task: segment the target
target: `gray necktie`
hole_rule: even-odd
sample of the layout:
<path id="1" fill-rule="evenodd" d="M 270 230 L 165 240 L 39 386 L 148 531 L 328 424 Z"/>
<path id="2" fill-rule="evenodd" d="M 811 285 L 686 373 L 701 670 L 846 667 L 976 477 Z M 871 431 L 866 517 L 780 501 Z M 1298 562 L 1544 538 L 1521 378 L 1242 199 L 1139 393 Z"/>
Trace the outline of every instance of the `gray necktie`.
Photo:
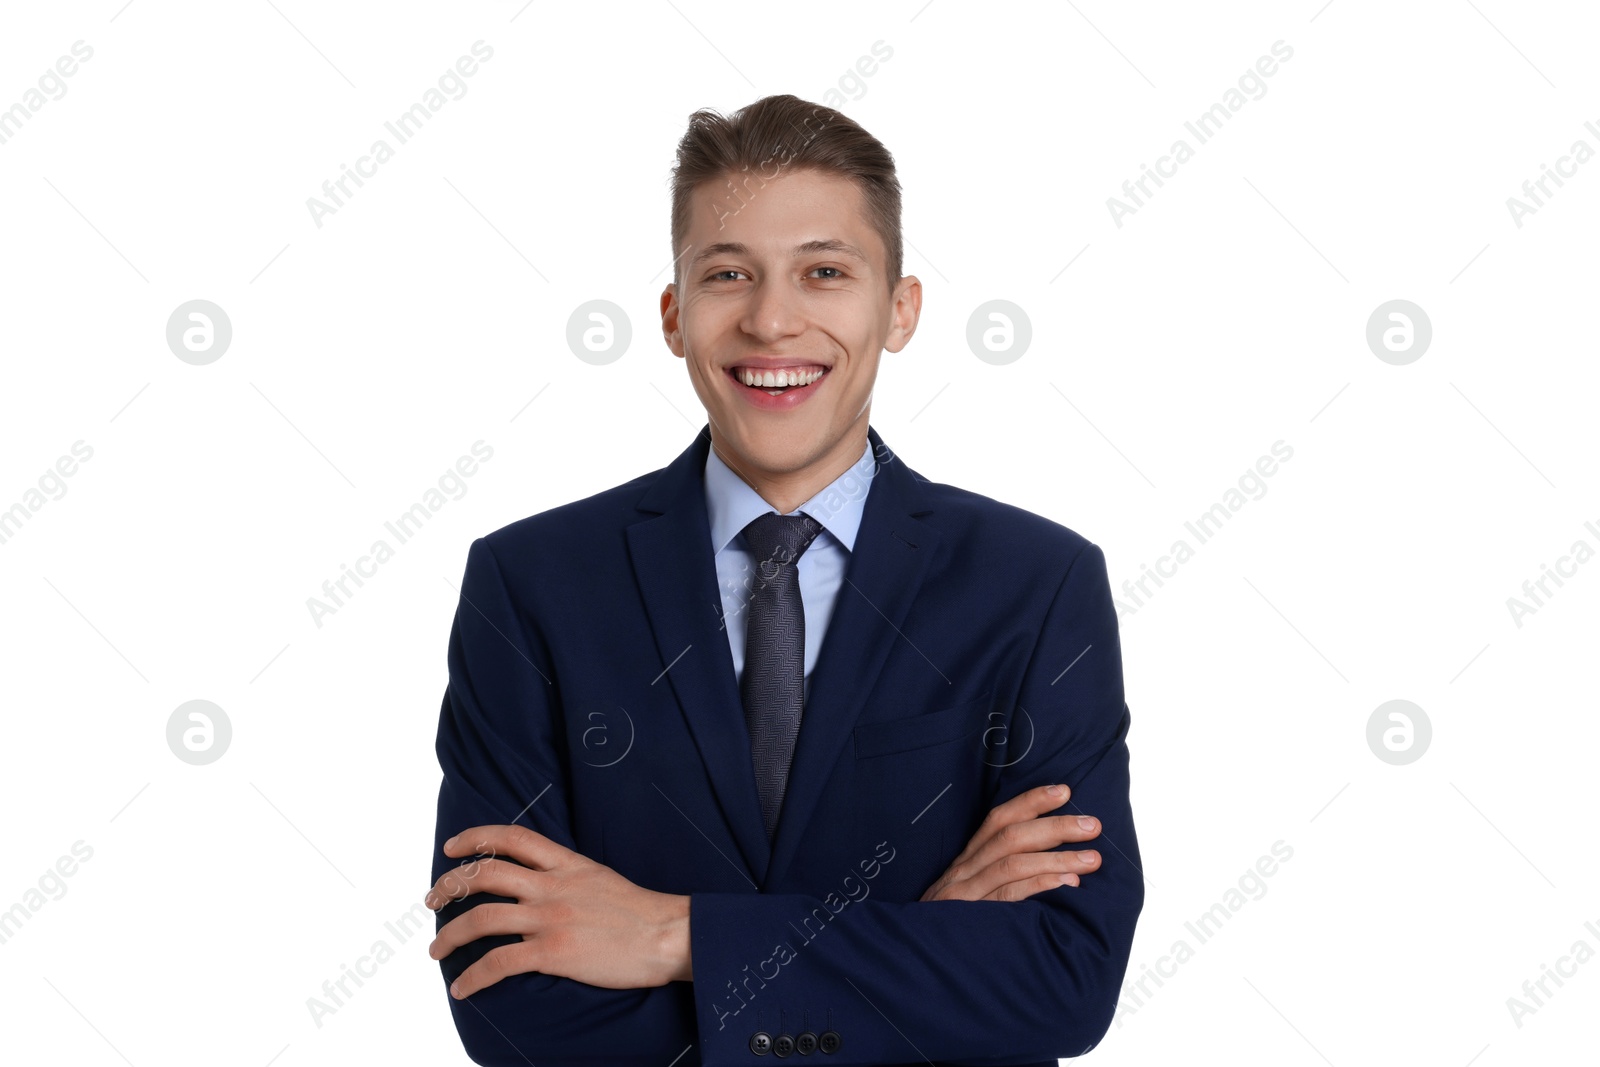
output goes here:
<path id="1" fill-rule="evenodd" d="M 770 511 L 749 523 L 743 531 L 757 567 L 749 605 L 741 693 L 752 746 L 752 756 L 764 823 L 770 841 L 773 836 L 780 812 L 802 712 L 804 676 L 804 616 L 797 571 L 797 560 L 823 528 L 809 515 L 782 516 Z"/>

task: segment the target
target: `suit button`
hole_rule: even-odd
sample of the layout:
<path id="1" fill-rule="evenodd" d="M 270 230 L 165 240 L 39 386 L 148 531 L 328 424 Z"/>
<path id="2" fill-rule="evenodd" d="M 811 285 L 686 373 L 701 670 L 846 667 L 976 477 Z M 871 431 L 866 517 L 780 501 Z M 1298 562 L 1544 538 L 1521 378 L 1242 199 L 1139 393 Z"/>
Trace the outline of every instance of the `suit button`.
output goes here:
<path id="1" fill-rule="evenodd" d="M 762 1056 L 767 1054 L 772 1049 L 772 1038 L 767 1032 L 757 1031 L 751 1038 L 749 1044 L 750 1049 L 755 1055 Z"/>
<path id="2" fill-rule="evenodd" d="M 803 1055 L 808 1055 L 816 1049 L 818 1044 L 818 1039 L 815 1033 L 807 1031 L 798 1035 L 795 1040 L 796 1050 Z"/>
<path id="3" fill-rule="evenodd" d="M 841 1037 L 837 1031 L 829 1030 L 821 1034 L 819 1043 L 821 1050 L 826 1054 L 831 1054 L 837 1051 L 841 1044 Z"/>
<path id="4" fill-rule="evenodd" d="M 776 1056 L 780 1057 L 786 1057 L 794 1051 L 795 1047 L 795 1042 L 792 1036 L 787 1034 L 781 1034 L 773 1041 L 773 1051 Z"/>

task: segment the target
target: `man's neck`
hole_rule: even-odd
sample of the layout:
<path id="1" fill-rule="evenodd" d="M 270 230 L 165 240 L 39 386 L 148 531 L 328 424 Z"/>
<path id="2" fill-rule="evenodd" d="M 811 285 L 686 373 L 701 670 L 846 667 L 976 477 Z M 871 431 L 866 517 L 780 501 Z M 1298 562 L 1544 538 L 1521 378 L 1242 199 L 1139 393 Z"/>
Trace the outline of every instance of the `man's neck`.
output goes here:
<path id="1" fill-rule="evenodd" d="M 836 445 L 824 458 L 802 470 L 790 472 L 772 472 L 760 470 L 741 458 L 729 454 L 731 450 L 719 442 L 716 433 L 712 434 L 712 446 L 718 457 L 779 514 L 790 513 L 837 479 L 859 460 L 869 443 L 864 430 L 859 434 L 851 434 Z"/>

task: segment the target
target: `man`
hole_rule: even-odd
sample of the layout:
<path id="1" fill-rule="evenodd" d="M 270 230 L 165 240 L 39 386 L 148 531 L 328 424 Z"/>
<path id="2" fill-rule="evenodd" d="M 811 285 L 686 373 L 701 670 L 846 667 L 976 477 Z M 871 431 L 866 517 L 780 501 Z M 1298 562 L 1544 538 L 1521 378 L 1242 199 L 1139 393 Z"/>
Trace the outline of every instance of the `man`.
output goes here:
<path id="1" fill-rule="evenodd" d="M 1091 1049 L 1110 1025 L 1144 894 L 1132 817 L 1119 637 L 1102 550 L 1063 525 L 913 473 L 867 422 L 880 353 L 904 349 L 920 316 L 921 283 L 901 274 L 900 195 L 891 155 L 838 111 L 776 95 L 728 116 L 697 112 L 677 152 L 672 232 L 677 268 L 660 301 L 665 342 L 685 364 L 710 421 L 672 464 L 615 488 L 516 522 L 471 544 L 452 634 L 437 749 L 443 772 L 429 906 L 441 909 L 433 954 L 452 986 L 452 1013 L 469 1055 L 481 1064 L 731 1065 L 801 1054 L 840 1064 L 971 1063 L 1048 1065 Z"/>

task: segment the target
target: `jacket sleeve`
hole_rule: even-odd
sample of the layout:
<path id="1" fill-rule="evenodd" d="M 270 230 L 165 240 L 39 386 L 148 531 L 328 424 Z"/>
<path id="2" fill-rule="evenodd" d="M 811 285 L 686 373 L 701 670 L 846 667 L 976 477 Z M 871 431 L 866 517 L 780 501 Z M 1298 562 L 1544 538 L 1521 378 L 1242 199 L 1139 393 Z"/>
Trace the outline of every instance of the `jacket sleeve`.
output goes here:
<path id="1" fill-rule="evenodd" d="M 431 874 L 432 882 L 466 861 L 443 855 L 443 841 L 470 826 L 518 823 L 576 851 L 569 814 L 559 709 L 550 656 L 537 631 L 519 619 L 488 541 L 480 537 L 470 547 L 448 651 L 449 682 L 441 710 L 436 749 L 442 772 Z M 460 1001 L 446 995 L 465 1050 L 475 1063 L 497 1067 L 583 1064 L 662 1067 L 697 1044 L 691 983 L 679 982 L 648 989 L 612 990 L 542 973 L 523 973 L 506 978 Z M 439 961 L 446 986 L 492 948 L 521 941 L 513 935 L 477 939 Z M 496 894 L 473 893 L 440 909 L 436 929 L 481 903 L 512 901 Z M 680 1067 L 699 1062 L 693 1052 L 677 1062 Z"/>
<path id="2" fill-rule="evenodd" d="M 1011 1065 L 1081 1055 L 1101 1040 L 1112 1022 L 1143 900 L 1143 878 L 1129 800 L 1128 712 L 1124 697 L 1117 623 L 1102 550 L 1089 543 L 1075 556 L 1056 593 L 1022 680 L 1011 732 L 1036 730 L 1030 753 L 1002 771 L 991 807 L 1039 785 L 1062 782 L 1073 792 L 1059 814 L 1091 814 L 1102 821 L 1102 834 L 1086 844 L 1060 847 L 1097 849 L 1103 862 L 1076 887 L 1053 888 L 1022 901 L 830 901 L 803 894 L 705 893 L 691 895 L 693 986 L 705 1067 L 761 1063 L 747 1045 L 758 1005 L 764 1020 L 776 1023 L 779 1007 L 828 1005 L 839 1046 L 826 1062 L 837 1065 L 940 1061 Z"/>

